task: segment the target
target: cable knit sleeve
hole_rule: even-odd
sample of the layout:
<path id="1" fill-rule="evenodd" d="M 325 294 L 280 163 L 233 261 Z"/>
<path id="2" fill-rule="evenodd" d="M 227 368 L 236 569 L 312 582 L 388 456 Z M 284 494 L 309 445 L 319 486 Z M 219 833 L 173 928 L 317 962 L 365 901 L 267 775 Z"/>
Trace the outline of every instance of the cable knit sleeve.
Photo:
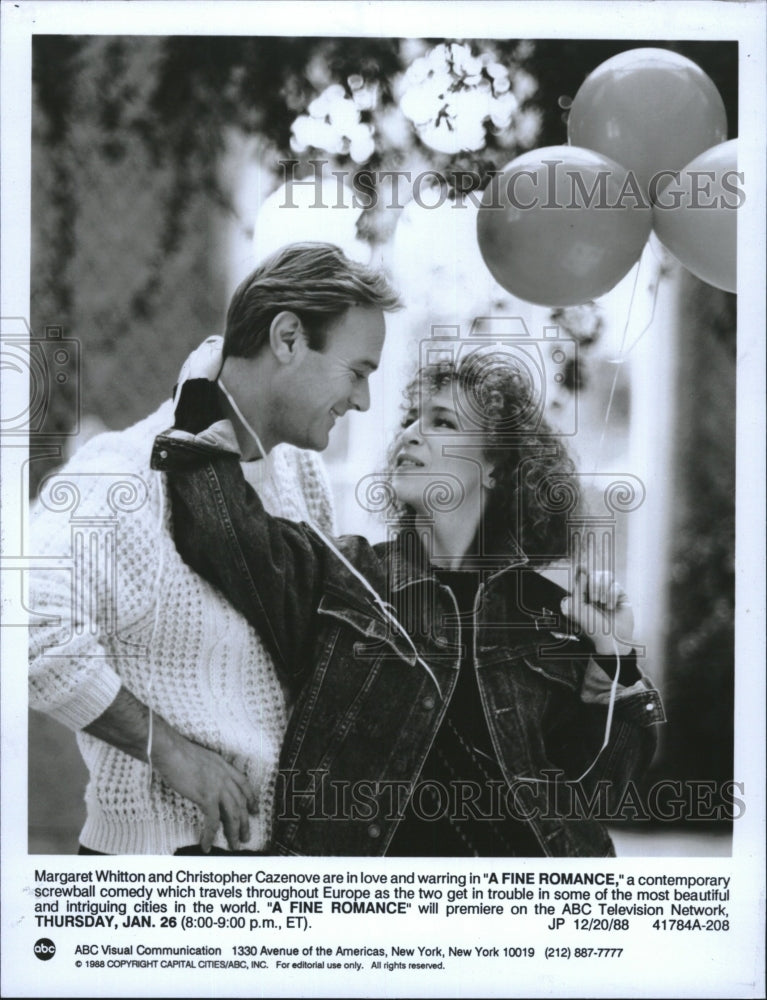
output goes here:
<path id="1" fill-rule="evenodd" d="M 29 706 L 46 713 L 73 730 L 83 729 L 112 703 L 122 683 L 115 655 L 137 656 L 143 651 L 138 637 L 146 637 L 147 623 L 151 623 L 158 569 L 157 527 L 162 503 L 160 478 L 119 446 L 125 440 L 115 433 L 96 437 L 63 468 L 46 479 L 30 515 L 30 546 L 35 568 L 29 572 Z"/>
<path id="2" fill-rule="evenodd" d="M 301 487 L 312 523 L 318 527 L 324 534 L 333 536 L 337 534 L 335 519 L 335 513 L 332 492 L 325 464 L 321 457 L 315 452 L 307 451 L 297 451 L 299 476 Z"/>

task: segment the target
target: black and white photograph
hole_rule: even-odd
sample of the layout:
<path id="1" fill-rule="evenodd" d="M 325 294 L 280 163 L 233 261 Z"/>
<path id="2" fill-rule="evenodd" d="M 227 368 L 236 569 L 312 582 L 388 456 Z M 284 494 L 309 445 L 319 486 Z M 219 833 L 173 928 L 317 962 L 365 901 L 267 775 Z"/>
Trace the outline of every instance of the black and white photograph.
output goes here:
<path id="1" fill-rule="evenodd" d="M 3 5 L 2 352 L 3 996 L 643 996 L 760 997 L 764 988 L 764 431 L 765 3 L 658 3 L 103 3 Z"/>

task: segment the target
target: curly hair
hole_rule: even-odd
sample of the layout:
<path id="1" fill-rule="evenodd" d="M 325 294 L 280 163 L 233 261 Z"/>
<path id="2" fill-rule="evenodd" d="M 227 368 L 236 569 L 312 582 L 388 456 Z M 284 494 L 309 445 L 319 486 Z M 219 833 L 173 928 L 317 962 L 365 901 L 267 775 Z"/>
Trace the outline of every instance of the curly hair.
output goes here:
<path id="1" fill-rule="evenodd" d="M 422 367 L 404 390 L 405 411 L 419 410 L 419 401 L 451 385 L 463 390 L 462 397 L 456 397 L 456 408 L 462 423 L 478 430 L 478 443 L 492 466 L 493 485 L 489 491 L 481 527 L 484 551 L 495 553 L 521 550 L 530 559 L 544 564 L 568 555 L 568 518 L 581 507 L 581 496 L 574 464 L 562 441 L 542 414 L 541 400 L 523 367 L 506 354 L 479 350 L 467 355 L 457 365 L 449 360 Z M 413 526 L 415 511 L 406 504 L 396 504 L 394 517 L 401 529 Z M 395 442 L 389 451 L 387 464 L 389 475 L 393 470 L 397 447 Z"/>

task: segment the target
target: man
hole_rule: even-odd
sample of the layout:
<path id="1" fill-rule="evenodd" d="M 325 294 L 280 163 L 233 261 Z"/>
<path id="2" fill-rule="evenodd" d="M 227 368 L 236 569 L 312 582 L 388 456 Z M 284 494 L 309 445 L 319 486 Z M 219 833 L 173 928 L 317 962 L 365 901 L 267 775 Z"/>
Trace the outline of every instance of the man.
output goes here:
<path id="1" fill-rule="evenodd" d="M 154 436 L 174 422 L 171 402 L 126 431 L 97 436 L 44 485 L 30 523 L 34 551 L 49 567 L 30 574 L 30 704 L 75 730 L 91 776 L 86 793 L 87 819 L 81 835 L 81 853 L 169 853 L 232 849 L 261 850 L 267 845 L 274 779 L 289 708 L 267 649 L 241 616 L 181 560 L 173 543 L 169 500 L 161 477 L 148 468 Z M 337 247 L 315 243 L 291 245 L 265 261 L 238 287 L 228 310 L 222 353 L 209 341 L 187 361 L 180 380 L 203 378 L 233 421 L 250 477 L 274 514 L 331 526 L 329 493 L 317 459 L 292 449 L 271 450 L 281 443 L 318 451 L 325 448 L 334 423 L 348 411 L 369 409 L 368 379 L 379 363 L 385 332 L 383 312 L 399 306 L 394 292 L 381 274 L 347 259 Z M 75 568 L 49 568 L 54 559 L 69 555 Z M 257 803 L 252 789 L 268 789 Z"/>

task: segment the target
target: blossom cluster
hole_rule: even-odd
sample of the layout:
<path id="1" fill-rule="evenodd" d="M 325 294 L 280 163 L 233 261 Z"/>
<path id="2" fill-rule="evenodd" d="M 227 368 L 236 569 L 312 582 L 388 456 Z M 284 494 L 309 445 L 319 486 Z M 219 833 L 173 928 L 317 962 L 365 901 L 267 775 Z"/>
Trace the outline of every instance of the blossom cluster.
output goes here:
<path id="1" fill-rule="evenodd" d="M 476 57 L 465 43 L 439 44 L 412 62 L 401 80 L 399 106 L 404 115 L 413 123 L 421 141 L 436 151 L 451 154 L 482 149 L 486 144 L 486 124 L 498 131 L 508 128 L 521 101 L 513 90 L 509 69 L 497 61 L 493 53 L 485 51 Z"/>
<path id="2" fill-rule="evenodd" d="M 296 152 L 302 152 L 311 146 L 333 154 L 350 156 L 356 163 L 366 163 L 374 153 L 375 145 L 372 125 L 362 121 L 362 113 L 373 109 L 377 102 L 377 88 L 373 85 L 366 85 L 362 77 L 353 74 L 348 81 L 352 96 L 348 97 L 345 88 L 339 84 L 331 84 L 308 105 L 307 114 L 298 116 L 292 124 L 291 148 Z"/>
<path id="3" fill-rule="evenodd" d="M 510 67 L 499 62 L 494 52 L 486 50 L 475 56 L 467 44 L 452 42 L 437 45 L 413 58 L 405 72 L 390 82 L 397 102 L 393 105 L 379 102 L 379 84 L 358 74 L 349 75 L 345 85 L 336 82 L 327 85 L 292 124 L 291 147 L 297 154 L 313 148 L 338 156 L 348 156 L 357 164 L 367 163 L 376 151 L 376 142 L 403 147 L 409 145 L 408 132 L 412 128 L 422 143 L 436 152 L 450 155 L 484 148 L 490 130 L 504 146 L 516 142 L 526 147 L 533 143 L 540 126 L 540 112 L 523 106 L 538 86 L 532 76 L 518 66 Z"/>

